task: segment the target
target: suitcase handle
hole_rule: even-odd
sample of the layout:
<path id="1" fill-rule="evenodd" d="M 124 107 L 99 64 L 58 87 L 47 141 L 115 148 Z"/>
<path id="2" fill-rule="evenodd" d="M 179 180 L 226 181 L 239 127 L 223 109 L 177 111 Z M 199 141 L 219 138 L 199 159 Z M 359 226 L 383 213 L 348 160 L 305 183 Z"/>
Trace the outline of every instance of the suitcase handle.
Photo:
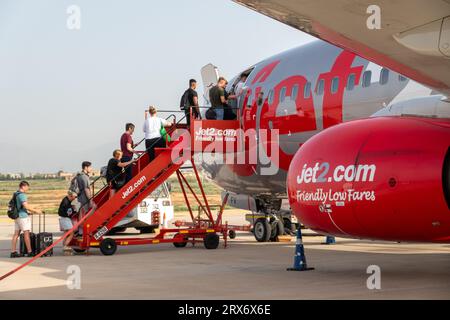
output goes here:
<path id="1" fill-rule="evenodd" d="M 43 218 L 43 231 L 45 234 L 46 230 L 46 215 L 45 211 L 42 212 Z M 39 214 L 39 233 L 41 233 L 41 214 Z"/>

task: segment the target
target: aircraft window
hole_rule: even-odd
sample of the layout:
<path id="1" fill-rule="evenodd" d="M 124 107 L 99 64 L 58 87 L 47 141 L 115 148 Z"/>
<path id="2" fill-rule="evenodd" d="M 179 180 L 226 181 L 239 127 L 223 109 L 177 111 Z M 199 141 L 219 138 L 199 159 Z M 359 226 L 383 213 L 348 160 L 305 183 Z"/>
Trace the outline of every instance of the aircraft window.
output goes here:
<path id="1" fill-rule="evenodd" d="M 286 94 L 286 89 L 287 91 L 286 87 L 284 87 L 281 89 L 280 96 L 280 102 L 283 102 L 285 100 Z"/>
<path id="2" fill-rule="evenodd" d="M 304 88 L 304 98 L 306 98 L 306 99 L 310 98 L 311 94 L 311 83 L 309 82 L 307 82 Z"/>
<path id="3" fill-rule="evenodd" d="M 299 87 L 298 85 L 295 85 L 292 90 L 291 95 L 291 99 L 292 101 L 296 101 L 297 99 Z"/>
<path id="4" fill-rule="evenodd" d="M 305 88 L 303 92 L 303 97 L 305 97 L 305 99 L 309 99 L 311 96 L 311 82 L 307 82 L 305 85 Z"/>
<path id="5" fill-rule="evenodd" d="M 356 76 L 355 74 L 350 74 L 349 78 L 348 76 L 347 86 L 347 90 L 351 91 L 352 90 L 355 88 L 355 84 Z"/>
<path id="6" fill-rule="evenodd" d="M 401 75 L 399 75 L 399 81 L 402 82 L 403 82 L 408 80 L 409 79 Z"/>
<path id="7" fill-rule="evenodd" d="M 319 81 L 317 88 L 317 94 L 319 95 L 323 95 L 324 91 L 324 89 L 325 83 L 323 79 Z"/>
<path id="8" fill-rule="evenodd" d="M 364 71 L 363 78 L 363 87 L 369 87 L 371 85 L 372 75 L 372 71 L 366 71 L 365 73 Z"/>
<path id="9" fill-rule="evenodd" d="M 274 94 L 273 90 L 270 90 L 269 92 L 268 99 L 268 103 L 271 104 L 273 103 L 274 95 Z"/>
<path id="10" fill-rule="evenodd" d="M 334 79 L 333 77 L 332 84 L 332 89 L 331 89 L 333 94 L 337 93 L 339 89 L 339 77 L 335 77 Z"/>
<path id="11" fill-rule="evenodd" d="M 390 72 L 388 69 L 383 68 L 380 75 L 380 84 L 383 85 L 387 84 L 389 80 Z"/>

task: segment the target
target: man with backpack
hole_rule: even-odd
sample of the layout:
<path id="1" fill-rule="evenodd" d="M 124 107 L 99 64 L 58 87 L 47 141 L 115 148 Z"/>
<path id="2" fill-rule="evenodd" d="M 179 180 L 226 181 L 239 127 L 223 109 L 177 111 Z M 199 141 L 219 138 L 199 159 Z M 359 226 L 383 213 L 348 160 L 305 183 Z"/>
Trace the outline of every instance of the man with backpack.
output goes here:
<path id="1" fill-rule="evenodd" d="M 34 214 L 42 214 L 42 212 L 31 207 L 28 202 L 26 193 L 29 191 L 30 187 L 29 183 L 26 181 L 22 181 L 19 185 L 19 190 L 15 192 L 9 204 L 8 212 L 8 216 L 15 220 L 15 231 L 12 240 L 11 254 L 11 258 L 18 258 L 22 256 L 16 251 L 17 241 L 20 235 L 22 231 L 24 235 L 24 240 L 27 251 L 26 257 L 30 257 L 34 256 L 32 248 L 30 235 L 32 224 L 31 220 L 29 215 Z"/>
<path id="2" fill-rule="evenodd" d="M 94 208 L 95 204 L 92 198 L 93 196 L 90 185 L 89 175 L 92 173 L 92 163 L 88 161 L 82 162 L 82 171 L 73 178 L 71 182 L 69 190 L 77 194 L 79 206 L 78 212 L 80 221 L 92 208 Z M 80 226 L 79 234 L 82 235 L 82 229 Z"/>
<path id="3" fill-rule="evenodd" d="M 181 99 L 180 105 L 180 109 L 185 111 L 186 118 L 188 127 L 190 128 L 190 111 L 192 108 L 192 112 L 195 119 L 200 119 L 201 117 L 199 107 L 198 99 L 198 95 L 196 91 L 197 85 L 197 83 L 195 79 L 191 79 L 189 82 L 189 87 L 184 93 Z"/>

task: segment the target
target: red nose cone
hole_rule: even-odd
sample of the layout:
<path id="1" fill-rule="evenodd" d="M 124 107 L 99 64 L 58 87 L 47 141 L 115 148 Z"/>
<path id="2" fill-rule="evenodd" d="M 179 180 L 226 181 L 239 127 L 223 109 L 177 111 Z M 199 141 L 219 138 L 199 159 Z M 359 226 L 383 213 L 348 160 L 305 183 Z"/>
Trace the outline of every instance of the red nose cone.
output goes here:
<path id="1" fill-rule="evenodd" d="M 421 118 L 388 117 L 362 120 L 347 123 L 328 129 L 314 137 L 301 147 L 290 166 L 287 183 L 290 202 L 292 210 L 303 224 L 312 229 L 322 233 L 345 237 L 402 241 L 449 241 L 450 231 L 449 188 L 450 152 L 450 120 L 425 119 Z"/>

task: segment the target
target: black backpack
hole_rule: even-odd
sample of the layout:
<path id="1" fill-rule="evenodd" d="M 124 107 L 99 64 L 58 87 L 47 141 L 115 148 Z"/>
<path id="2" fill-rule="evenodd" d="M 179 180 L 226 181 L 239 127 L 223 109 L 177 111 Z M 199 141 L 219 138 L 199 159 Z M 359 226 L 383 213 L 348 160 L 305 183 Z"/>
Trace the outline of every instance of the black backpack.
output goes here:
<path id="1" fill-rule="evenodd" d="M 189 89 L 185 91 L 181 98 L 180 105 L 180 110 L 184 110 L 182 111 L 188 110 L 189 106 L 190 108 L 189 97 L 189 91 L 190 91 Z"/>
<path id="2" fill-rule="evenodd" d="M 209 108 L 206 112 L 205 116 L 207 120 L 216 120 L 217 118 L 217 114 L 213 107 L 212 107 L 210 108 Z"/>
<path id="3" fill-rule="evenodd" d="M 17 198 L 18 192 L 15 192 L 13 195 L 12 199 L 9 201 L 8 205 L 7 214 L 9 218 L 15 220 L 19 218 L 19 209 L 17 205 Z"/>

